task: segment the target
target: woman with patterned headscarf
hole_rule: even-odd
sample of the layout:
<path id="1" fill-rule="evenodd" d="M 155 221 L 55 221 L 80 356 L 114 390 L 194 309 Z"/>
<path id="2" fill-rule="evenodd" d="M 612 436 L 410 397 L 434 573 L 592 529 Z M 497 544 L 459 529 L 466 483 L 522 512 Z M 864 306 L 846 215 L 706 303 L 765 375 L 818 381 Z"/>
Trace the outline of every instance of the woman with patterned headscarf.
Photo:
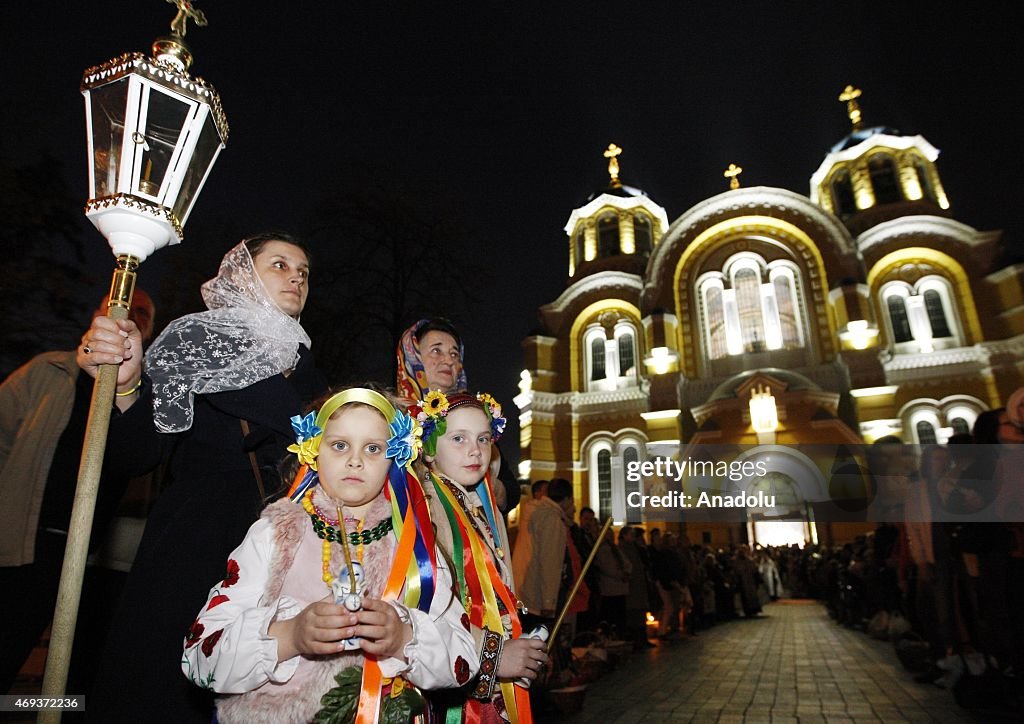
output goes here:
<path id="1" fill-rule="evenodd" d="M 465 391 L 468 383 L 463 364 L 464 346 L 456 329 L 449 321 L 441 318 L 420 320 L 405 330 L 400 340 L 397 352 L 397 389 L 400 395 L 411 402 L 423 399 L 429 391 L 436 390 L 446 393 Z"/>
<path id="2" fill-rule="evenodd" d="M 459 333 L 451 322 L 442 318 L 431 318 L 418 321 L 405 330 L 400 339 L 396 354 L 397 371 L 396 390 L 410 405 L 422 399 L 431 391 L 440 391 L 446 394 L 464 392 L 468 389 L 467 377 L 463 366 L 464 346 Z M 516 477 L 496 446 L 492 454 L 491 472 L 502 484 L 494 486 L 499 509 L 506 514 L 518 505 L 521 493 Z"/>
<path id="3" fill-rule="evenodd" d="M 285 234 L 264 234 L 247 239 L 226 253 L 216 277 L 202 285 L 202 296 L 209 310 L 173 320 L 146 353 L 144 375 L 138 334 L 133 325 L 99 316 L 84 336 L 78 355 L 79 366 L 93 376 L 100 364 L 119 364 L 117 409 L 111 422 L 106 469 L 138 476 L 164 463 L 170 481 L 150 513 L 100 669 L 89 709 L 99 721 L 131 720 L 158 701 L 161 721 L 211 721 L 213 701 L 190 686 L 179 673 L 182 639 L 211 582 L 224 574 L 222 563 L 258 516 L 268 495 L 281 487 L 276 468 L 293 438 L 290 418 L 327 389 L 325 381 L 312 362 L 310 339 L 298 321 L 308 295 L 309 254 L 301 242 Z"/>

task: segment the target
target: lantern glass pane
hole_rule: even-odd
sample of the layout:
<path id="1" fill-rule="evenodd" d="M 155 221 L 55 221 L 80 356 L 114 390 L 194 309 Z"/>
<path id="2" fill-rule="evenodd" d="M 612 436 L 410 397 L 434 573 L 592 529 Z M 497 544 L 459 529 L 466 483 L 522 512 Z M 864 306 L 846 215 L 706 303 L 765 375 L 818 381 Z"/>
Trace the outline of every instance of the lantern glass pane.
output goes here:
<path id="1" fill-rule="evenodd" d="M 141 145 L 143 151 L 141 172 L 139 179 L 138 190 L 145 195 L 157 197 L 187 119 L 192 109 L 192 105 L 152 87 L 150 91 L 144 129 L 140 123 L 140 132 L 144 135 L 133 140 Z"/>
<path id="2" fill-rule="evenodd" d="M 186 221 L 192 206 L 200 190 L 208 172 L 215 159 L 221 145 L 221 140 L 210 113 L 205 113 L 203 117 L 203 124 L 191 159 L 182 159 L 183 163 L 187 163 L 184 173 L 185 177 L 173 207 L 174 216 L 183 226 Z"/>
<path id="3" fill-rule="evenodd" d="M 91 141 L 94 187 L 90 197 L 97 198 L 113 195 L 117 189 L 117 181 L 127 102 L 128 85 L 127 79 L 92 89 L 89 94 L 90 98 L 92 137 Z"/>

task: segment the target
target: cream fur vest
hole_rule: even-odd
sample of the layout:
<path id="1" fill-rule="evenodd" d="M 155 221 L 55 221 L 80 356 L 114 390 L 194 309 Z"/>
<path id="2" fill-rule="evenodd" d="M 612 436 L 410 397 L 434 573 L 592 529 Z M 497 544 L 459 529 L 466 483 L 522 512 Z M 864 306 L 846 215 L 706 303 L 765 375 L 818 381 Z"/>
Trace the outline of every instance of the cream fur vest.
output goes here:
<path id="1" fill-rule="evenodd" d="M 364 658 L 360 652 L 353 652 L 328 656 L 305 656 L 293 678 L 284 684 L 268 683 L 253 691 L 244 694 L 219 697 L 217 702 L 218 720 L 224 724 L 236 722 L 285 724 L 311 721 L 320 708 L 320 697 L 336 685 L 334 675 L 351 666 L 362 668 Z M 286 498 L 267 507 L 262 514 L 273 523 L 275 551 L 260 606 L 274 606 L 282 595 L 290 595 L 287 580 L 299 547 L 305 545 L 322 545 L 312 529 L 309 516 L 302 507 Z M 384 538 L 364 547 L 363 563 L 367 596 L 379 598 L 385 585 L 396 549 L 396 541 L 393 532 Z M 390 515 L 390 505 L 382 494 L 375 500 L 366 517 L 367 521 L 377 522 Z M 332 552 L 331 571 L 339 571 L 344 555 L 336 544 Z M 309 571 L 309 576 L 319 577 L 322 572 L 318 568 Z"/>

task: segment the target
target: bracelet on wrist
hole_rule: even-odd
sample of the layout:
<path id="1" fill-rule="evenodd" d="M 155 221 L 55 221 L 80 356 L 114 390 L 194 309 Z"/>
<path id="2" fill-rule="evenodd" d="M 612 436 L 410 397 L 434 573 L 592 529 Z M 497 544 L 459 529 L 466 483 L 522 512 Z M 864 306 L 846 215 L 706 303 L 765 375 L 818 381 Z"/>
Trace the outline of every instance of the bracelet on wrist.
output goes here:
<path id="1" fill-rule="evenodd" d="M 476 684 L 468 695 L 472 699 L 488 700 L 492 697 L 497 681 L 497 671 L 503 649 L 504 639 L 502 635 L 485 628 L 483 632 L 483 643 L 480 660 L 480 668 Z"/>
<path id="2" fill-rule="evenodd" d="M 126 397 L 138 392 L 142 385 L 142 379 L 140 378 L 134 386 L 126 391 L 120 392 L 115 393 L 117 397 Z"/>

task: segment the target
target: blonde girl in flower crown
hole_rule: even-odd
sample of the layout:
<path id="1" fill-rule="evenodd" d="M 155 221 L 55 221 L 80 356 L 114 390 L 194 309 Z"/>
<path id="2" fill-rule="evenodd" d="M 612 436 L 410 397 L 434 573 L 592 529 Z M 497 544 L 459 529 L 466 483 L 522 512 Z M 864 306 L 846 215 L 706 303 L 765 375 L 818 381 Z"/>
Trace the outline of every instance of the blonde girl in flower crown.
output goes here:
<path id="1" fill-rule="evenodd" d="M 423 491 L 411 467 L 420 447 L 417 423 L 385 396 L 369 388 L 351 388 L 331 396 L 316 413 L 292 419 L 298 442 L 290 447 L 302 464 L 289 497 L 269 505 L 228 560 L 226 577 L 211 589 L 208 599 L 184 641 L 183 672 L 193 683 L 218 693 L 217 716 L 220 722 L 307 722 L 318 716 L 336 715 L 342 721 L 372 722 L 399 714 L 407 720 L 423 705 L 420 697 L 408 684 L 424 689 L 457 687 L 477 672 L 477 644 L 463 621 L 464 611 L 453 591 L 451 570 L 434 546 L 434 535 Z"/>
<path id="2" fill-rule="evenodd" d="M 547 659 L 544 641 L 525 637 L 519 619 L 520 603 L 513 593 L 507 533 L 492 490 L 488 469 L 493 442 L 501 435 L 505 425 L 500 406 L 490 395 L 457 393 L 449 396 L 434 390 L 409 411 L 421 425 L 427 476 L 436 502 L 443 512 L 434 515 L 439 543 L 453 558 L 459 597 L 478 647 L 479 673 L 474 679 L 468 670 L 458 683 L 465 685 L 459 697 L 444 696 L 430 697 L 435 709 L 446 721 L 493 722 L 499 718 L 518 724 L 532 721 L 528 693 L 522 685 L 535 678 Z"/>

